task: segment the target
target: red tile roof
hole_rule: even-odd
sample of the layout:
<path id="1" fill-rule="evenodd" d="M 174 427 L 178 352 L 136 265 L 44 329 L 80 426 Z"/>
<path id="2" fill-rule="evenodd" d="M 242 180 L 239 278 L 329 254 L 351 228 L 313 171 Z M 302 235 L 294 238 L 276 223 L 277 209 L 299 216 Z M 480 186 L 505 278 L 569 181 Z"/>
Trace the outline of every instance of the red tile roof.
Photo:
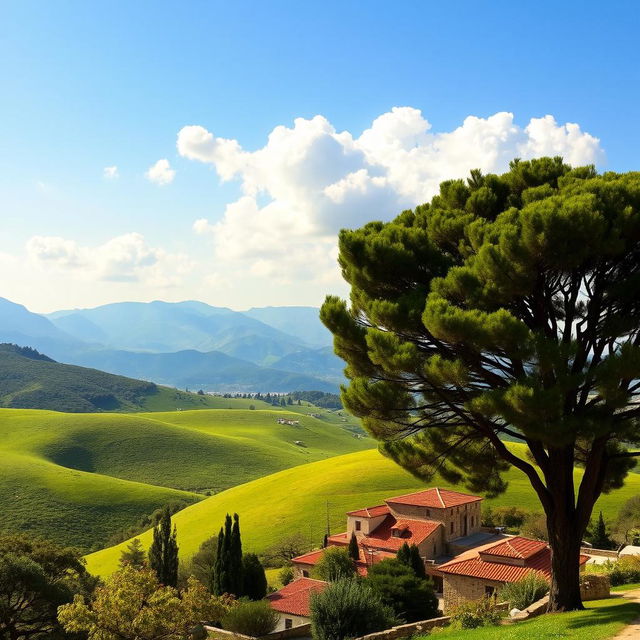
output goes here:
<path id="1" fill-rule="evenodd" d="M 445 508 L 457 506 L 482 500 L 481 497 L 461 493 L 445 489 L 433 488 L 419 492 L 390 498 L 384 501 L 389 504 L 401 504 L 434 508 Z"/>
<path id="2" fill-rule="evenodd" d="M 354 511 L 347 512 L 348 516 L 362 517 L 367 518 L 372 518 L 388 514 L 390 511 L 389 507 L 385 504 L 376 506 L 370 507 Z"/>
<path id="3" fill-rule="evenodd" d="M 285 586 L 277 592 L 267 595 L 266 599 L 270 602 L 271 607 L 275 610 L 282 613 L 307 617 L 310 617 L 310 598 L 312 593 L 319 592 L 325 589 L 328 583 L 310 578 L 300 578 Z"/>
<path id="4" fill-rule="evenodd" d="M 358 539 L 359 544 L 364 547 L 392 551 L 397 551 L 405 542 L 409 544 L 420 544 L 444 524 L 433 521 L 403 520 L 395 520 L 397 519 L 389 514 L 382 523 L 377 527 L 367 536 L 363 536 Z M 401 537 L 395 537 L 391 534 L 394 528 L 402 531 Z"/>
<path id="5" fill-rule="evenodd" d="M 507 539 L 480 552 L 484 555 L 488 555 L 511 558 L 526 559 L 533 556 L 547 548 L 547 543 L 518 536 Z"/>
<path id="6" fill-rule="evenodd" d="M 546 543 L 517 536 L 513 538 L 465 552 L 456 558 L 437 567 L 438 571 L 447 574 L 459 575 L 499 582 L 517 582 L 533 570 L 546 579 L 550 581 L 551 573 L 551 551 Z M 499 557 L 524 559 L 524 565 L 514 565 L 507 562 L 499 562 Z M 589 557 L 581 554 L 579 563 L 584 564 Z M 490 556 L 492 560 L 483 560 L 485 556 Z"/>
<path id="7" fill-rule="evenodd" d="M 320 550 L 315 550 L 294 558 L 292 559 L 292 563 L 300 564 L 304 564 L 312 566 L 316 564 L 324 552 L 324 549 L 318 549 Z"/>

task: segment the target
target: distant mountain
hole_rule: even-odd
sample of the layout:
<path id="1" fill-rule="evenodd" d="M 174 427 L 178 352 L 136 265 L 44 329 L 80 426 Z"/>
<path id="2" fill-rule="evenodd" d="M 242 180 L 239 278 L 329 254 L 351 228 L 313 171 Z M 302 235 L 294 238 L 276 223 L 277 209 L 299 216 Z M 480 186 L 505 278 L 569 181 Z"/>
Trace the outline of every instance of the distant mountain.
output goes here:
<path id="1" fill-rule="evenodd" d="M 336 393 L 337 383 L 305 374 L 264 367 L 215 351 L 204 353 L 194 350 L 186 350 L 170 353 L 147 353 L 112 350 L 87 350 L 71 355 L 74 363 L 137 378 L 152 380 L 157 383 L 181 387 L 187 387 L 193 390 L 202 388 L 208 391 L 253 392 L 281 392 L 307 390 L 316 390 Z"/>
<path id="2" fill-rule="evenodd" d="M 332 344 L 332 336 L 328 329 L 322 324 L 319 318 L 319 309 L 314 307 L 294 306 L 290 307 L 275 307 L 251 308 L 243 314 L 297 338 L 307 345 L 315 348 L 328 346 Z"/>
<path id="3" fill-rule="evenodd" d="M 148 396 L 157 392 L 156 384 L 144 382 L 85 368 L 59 363 L 33 349 L 19 347 L 12 344 L 0 344 L 0 407 L 33 408 L 70 412 L 82 412 L 109 411 L 127 409 L 139 409 L 143 400 Z"/>
<path id="4" fill-rule="evenodd" d="M 296 372 L 304 373 L 333 381 L 339 381 L 343 379 L 343 371 L 345 367 L 345 362 L 334 354 L 332 347 L 324 347 L 324 348 L 313 350 L 305 350 L 286 355 L 273 363 L 274 367 L 279 369 Z"/>
<path id="5" fill-rule="evenodd" d="M 47 317 L 61 330 L 68 331 L 80 339 L 89 342 L 99 342 L 107 348 L 162 353 L 193 349 L 202 352 L 218 351 L 248 360 L 257 364 L 266 364 L 303 347 L 302 341 L 260 321 L 230 309 L 210 306 L 204 303 L 193 301 L 170 303 L 157 301 L 149 303 L 126 302 L 104 305 L 96 308 L 54 312 Z"/>
<path id="6" fill-rule="evenodd" d="M 242 313 L 196 301 L 109 304 L 94 308 L 58 311 L 44 316 L 29 311 L 23 306 L 0 298 L 0 341 L 32 347 L 60 362 L 103 370 L 112 373 L 179 387 L 196 387 L 211 391 L 273 391 L 314 390 L 335 392 L 342 379 L 343 363 L 326 347 L 308 346 L 322 341 L 323 328 L 317 316 L 319 310 L 309 307 L 271 307 Z"/>

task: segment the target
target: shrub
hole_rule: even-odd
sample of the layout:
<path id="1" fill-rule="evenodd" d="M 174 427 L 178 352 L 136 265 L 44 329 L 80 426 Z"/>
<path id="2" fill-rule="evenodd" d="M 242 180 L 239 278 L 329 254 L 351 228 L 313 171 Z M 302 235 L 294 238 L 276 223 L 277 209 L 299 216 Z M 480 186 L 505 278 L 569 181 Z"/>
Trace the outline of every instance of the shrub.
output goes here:
<path id="1" fill-rule="evenodd" d="M 323 580 L 331 582 L 355 576 L 356 569 L 353 560 L 350 556 L 347 548 L 335 547 L 327 547 L 324 552 L 321 558 L 314 568 L 314 577 Z"/>
<path id="2" fill-rule="evenodd" d="M 516 608 L 522 610 L 526 608 L 544 596 L 549 591 L 549 585 L 547 581 L 537 573 L 531 572 L 519 581 L 507 584 L 499 591 L 498 599 L 501 601 L 506 601 L 510 603 L 510 608 Z"/>
<path id="3" fill-rule="evenodd" d="M 460 605 L 451 613 L 451 624 L 463 629 L 469 629 L 497 624 L 503 615 L 496 609 L 494 598 L 484 598 L 478 601 L 467 602 Z"/>
<path id="4" fill-rule="evenodd" d="M 253 600 L 260 600 L 265 597 L 267 590 L 267 581 L 264 569 L 257 556 L 252 553 L 247 553 L 242 557 L 243 573 L 243 595 Z"/>
<path id="5" fill-rule="evenodd" d="M 611 585 L 615 586 L 632 583 L 640 582 L 640 556 L 624 556 L 615 562 L 609 561 L 595 567 L 595 573 L 603 573 L 609 576 Z"/>
<path id="6" fill-rule="evenodd" d="M 311 594 L 311 613 L 312 635 L 315 640 L 342 640 L 346 638 L 353 638 L 385 629 L 394 625 L 397 621 L 391 608 L 383 604 L 378 595 L 363 581 L 352 578 L 338 581 L 330 584 L 324 591 Z"/>
<path id="7" fill-rule="evenodd" d="M 279 620 L 279 614 L 272 608 L 268 602 L 264 600 L 258 601 L 241 601 L 226 614 L 221 622 L 224 629 L 235 632 L 256 637 L 266 635 L 272 632 L 275 628 Z"/>
<path id="8" fill-rule="evenodd" d="M 285 586 L 294 580 L 294 569 L 290 566 L 284 566 L 279 573 L 279 577 L 280 583 Z"/>
<path id="9" fill-rule="evenodd" d="M 382 602 L 392 608 L 397 617 L 406 623 L 433 618 L 438 614 L 438 602 L 431 582 L 417 577 L 412 569 L 396 559 L 386 559 L 369 568 L 367 582 L 372 589 L 380 598 Z"/>

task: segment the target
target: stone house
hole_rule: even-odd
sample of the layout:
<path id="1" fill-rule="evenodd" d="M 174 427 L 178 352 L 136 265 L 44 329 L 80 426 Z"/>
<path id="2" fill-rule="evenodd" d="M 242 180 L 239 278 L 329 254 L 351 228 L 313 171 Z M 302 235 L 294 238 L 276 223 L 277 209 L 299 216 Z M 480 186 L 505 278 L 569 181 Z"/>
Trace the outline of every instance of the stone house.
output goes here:
<path id="1" fill-rule="evenodd" d="M 281 615 L 277 626 L 273 632 L 277 632 L 301 626 L 310 623 L 310 604 L 311 594 L 322 590 L 327 586 L 326 582 L 303 577 L 293 581 L 278 591 L 266 596 L 272 608 Z"/>
<path id="2" fill-rule="evenodd" d="M 551 575 L 551 550 L 547 543 L 530 539 L 520 536 L 514 536 L 464 552 L 451 560 L 438 566 L 436 570 L 443 576 L 443 605 L 446 612 L 466 601 L 478 600 L 487 596 L 493 596 L 504 584 L 518 581 L 534 571 L 549 582 Z M 580 559 L 582 570 L 589 556 L 581 555 Z"/>
<path id="3" fill-rule="evenodd" d="M 483 534 L 481 528 L 481 506 L 482 498 L 446 489 L 432 488 L 423 491 L 386 499 L 383 504 L 353 511 L 347 513 L 347 531 L 327 537 L 328 546 L 347 546 L 353 532 L 358 542 L 360 557 L 357 564 L 359 574 L 366 575 L 367 567 L 387 557 L 394 557 L 404 543 L 417 545 L 420 555 L 428 566 L 437 564 L 439 558 L 447 558 L 452 543 L 463 544 L 466 539 L 477 537 L 485 542 L 492 534 Z M 312 569 L 322 555 L 323 550 L 316 550 L 293 559 L 293 566 L 299 576 L 309 576 Z M 440 576 L 435 574 L 437 587 Z"/>

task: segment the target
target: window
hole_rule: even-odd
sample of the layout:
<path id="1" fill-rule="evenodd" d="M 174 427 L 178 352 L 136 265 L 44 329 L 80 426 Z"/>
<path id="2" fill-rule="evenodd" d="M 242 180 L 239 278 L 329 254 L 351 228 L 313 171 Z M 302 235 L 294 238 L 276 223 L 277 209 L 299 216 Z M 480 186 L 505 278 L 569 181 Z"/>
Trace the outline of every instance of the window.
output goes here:
<path id="1" fill-rule="evenodd" d="M 426 509 L 426 516 L 429 517 L 430 515 L 430 510 L 428 509 Z"/>
<path id="2" fill-rule="evenodd" d="M 302 573 L 303 577 L 307 577 L 308 579 L 309 575 L 309 571 L 307 570 L 303 570 Z"/>
<path id="3" fill-rule="evenodd" d="M 471 520 L 470 518 L 471 523 L 471 527 L 475 526 L 474 525 L 474 516 L 471 516 Z"/>
<path id="4" fill-rule="evenodd" d="M 402 533 L 397 529 L 393 529 L 392 532 L 392 537 L 396 538 L 400 537 L 400 533 Z"/>
<path id="5" fill-rule="evenodd" d="M 496 596 L 496 592 L 495 587 L 491 586 L 485 586 L 485 596 L 490 597 Z"/>
<path id="6" fill-rule="evenodd" d="M 293 620 L 288 618 L 285 618 L 285 629 L 291 629 L 293 626 Z"/>
<path id="7" fill-rule="evenodd" d="M 450 532 L 453 533 L 454 531 L 454 523 L 455 522 L 451 521 L 450 526 Z"/>
<path id="8" fill-rule="evenodd" d="M 361 531 L 361 521 L 357 520 L 355 522 L 355 530 L 357 531 Z"/>

